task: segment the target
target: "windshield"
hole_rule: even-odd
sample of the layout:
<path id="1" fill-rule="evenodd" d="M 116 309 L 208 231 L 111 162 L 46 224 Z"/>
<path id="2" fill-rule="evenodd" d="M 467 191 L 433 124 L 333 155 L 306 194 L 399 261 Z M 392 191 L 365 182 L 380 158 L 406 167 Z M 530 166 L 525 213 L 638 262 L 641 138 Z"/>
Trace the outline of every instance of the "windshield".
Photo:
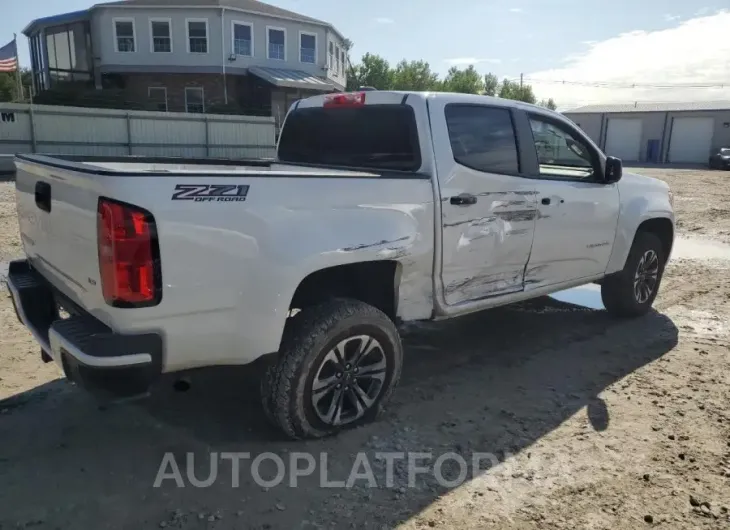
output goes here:
<path id="1" fill-rule="evenodd" d="M 730 148 L 721 148 L 720 150 L 720 154 L 723 155 L 730 155 Z"/>
<path id="2" fill-rule="evenodd" d="M 406 105 L 367 105 L 362 107 L 348 108 L 305 108 L 292 111 L 286 119 L 281 135 L 277 157 L 283 162 L 331 165 L 409 171 L 417 171 L 420 166 L 420 151 L 416 130 L 415 118 L 411 107 Z"/>

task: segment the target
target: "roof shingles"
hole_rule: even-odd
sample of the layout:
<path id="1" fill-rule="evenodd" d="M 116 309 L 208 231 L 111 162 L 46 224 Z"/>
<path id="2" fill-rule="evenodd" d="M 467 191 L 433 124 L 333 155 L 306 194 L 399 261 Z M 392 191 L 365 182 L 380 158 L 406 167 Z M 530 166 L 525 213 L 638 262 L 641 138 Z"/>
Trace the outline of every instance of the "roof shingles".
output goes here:
<path id="1" fill-rule="evenodd" d="M 307 22 L 312 22 L 320 24 L 327 24 L 326 22 L 255 0 L 121 0 L 97 5 L 102 6 L 203 6 L 224 7 L 240 9 L 253 12 Z"/>
<path id="2" fill-rule="evenodd" d="M 302 22 L 306 22 L 319 25 L 323 25 L 331 29 L 339 36 L 345 38 L 330 23 L 310 17 L 256 0 L 118 0 L 110 2 L 95 4 L 91 9 L 120 6 L 127 7 L 213 7 L 234 9 Z M 66 15 L 59 15 L 35 20 L 30 23 L 22 32 L 27 35 L 35 25 L 53 21 Z"/>

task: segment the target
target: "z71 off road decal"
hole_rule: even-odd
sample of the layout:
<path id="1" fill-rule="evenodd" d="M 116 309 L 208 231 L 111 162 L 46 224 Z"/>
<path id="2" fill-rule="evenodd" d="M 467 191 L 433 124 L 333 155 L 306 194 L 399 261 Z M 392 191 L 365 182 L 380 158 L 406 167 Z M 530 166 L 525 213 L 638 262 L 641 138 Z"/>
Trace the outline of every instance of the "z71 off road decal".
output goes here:
<path id="1" fill-rule="evenodd" d="M 245 201 L 249 190 L 249 185 L 218 185 L 214 184 L 206 185 L 201 184 L 197 185 L 193 184 L 177 184 L 172 196 L 172 200 L 188 200 L 198 202 L 240 202 Z"/>

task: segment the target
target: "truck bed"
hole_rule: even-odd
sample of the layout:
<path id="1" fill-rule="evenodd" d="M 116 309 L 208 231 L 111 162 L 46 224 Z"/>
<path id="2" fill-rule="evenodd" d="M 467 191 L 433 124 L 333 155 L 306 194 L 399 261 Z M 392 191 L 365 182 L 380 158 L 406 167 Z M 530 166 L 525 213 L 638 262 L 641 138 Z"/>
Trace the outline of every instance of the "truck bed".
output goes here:
<path id="1" fill-rule="evenodd" d="M 310 165 L 281 164 L 268 160 L 197 160 L 178 158 L 17 155 L 16 193 L 20 234 L 29 265 L 63 297 L 119 335 L 164 331 L 165 349 L 176 353 L 164 359 L 164 371 L 214 364 L 242 364 L 278 349 L 289 305 L 300 281 L 324 263 L 331 266 L 350 259 L 353 252 L 366 261 L 408 254 L 422 260 L 420 282 L 430 282 L 433 257 L 433 186 L 427 175 L 390 170 L 349 170 Z M 100 262 L 100 206 L 102 201 L 140 210 L 154 222 L 152 238 L 159 244 L 153 251 L 159 287 L 153 304 L 132 308 L 110 305 L 104 296 Z M 424 291 L 419 282 L 413 290 Z"/>
<path id="2" fill-rule="evenodd" d="M 195 159 L 176 157 L 112 156 L 44 155 L 31 155 L 17 154 L 18 160 L 42 164 L 61 169 L 110 176 L 217 176 L 274 176 L 285 177 L 300 176 L 315 177 L 340 177 L 371 178 L 383 176 L 383 172 L 370 170 L 366 171 L 294 164 L 281 164 L 269 159 Z"/>

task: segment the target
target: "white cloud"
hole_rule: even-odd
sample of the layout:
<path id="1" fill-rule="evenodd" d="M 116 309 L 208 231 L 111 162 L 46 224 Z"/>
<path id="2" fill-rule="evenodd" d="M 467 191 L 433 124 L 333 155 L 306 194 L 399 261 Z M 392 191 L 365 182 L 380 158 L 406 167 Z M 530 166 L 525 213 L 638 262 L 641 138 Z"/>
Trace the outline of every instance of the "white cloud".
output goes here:
<path id="1" fill-rule="evenodd" d="M 710 8 L 708 7 L 703 7 L 696 11 L 695 16 L 702 16 L 706 15 L 710 12 Z"/>
<path id="2" fill-rule="evenodd" d="M 694 85 L 719 84 L 730 79 L 730 39 L 725 38 L 730 24 L 730 10 L 723 10 L 712 15 L 685 21 L 675 27 L 656 31 L 633 31 L 593 44 L 586 52 L 569 54 L 568 63 L 556 68 L 532 73 L 527 76 L 539 98 L 553 97 L 562 106 L 606 102 L 651 101 L 705 101 L 730 99 L 730 86 L 711 88 L 693 88 L 685 86 L 677 88 L 633 87 L 629 85 Z M 562 80 L 590 85 L 605 83 L 612 85 L 608 87 L 582 86 L 568 83 L 562 84 Z M 630 88 L 619 88 L 616 84 Z"/>
<path id="3" fill-rule="evenodd" d="M 522 8 L 510 8 L 509 11 L 513 13 L 524 13 L 524 9 Z"/>
<path id="4" fill-rule="evenodd" d="M 394 24 L 395 22 L 392 18 L 384 17 L 379 17 L 374 20 L 378 23 L 387 25 L 390 24 Z"/>
<path id="5" fill-rule="evenodd" d="M 670 22 L 672 22 L 681 19 L 681 15 L 664 14 L 663 17 L 665 21 Z"/>
<path id="6" fill-rule="evenodd" d="M 481 63 L 500 64 L 502 60 L 494 58 L 486 58 L 464 57 L 460 57 L 458 58 L 453 58 L 445 59 L 445 62 L 452 66 L 456 66 L 461 67 L 465 66 L 474 65 Z"/>
<path id="7" fill-rule="evenodd" d="M 586 41 L 581 41 L 581 44 L 588 45 L 586 46 L 590 46 L 594 45 L 598 43 L 598 41 L 592 40 L 584 40 Z"/>

